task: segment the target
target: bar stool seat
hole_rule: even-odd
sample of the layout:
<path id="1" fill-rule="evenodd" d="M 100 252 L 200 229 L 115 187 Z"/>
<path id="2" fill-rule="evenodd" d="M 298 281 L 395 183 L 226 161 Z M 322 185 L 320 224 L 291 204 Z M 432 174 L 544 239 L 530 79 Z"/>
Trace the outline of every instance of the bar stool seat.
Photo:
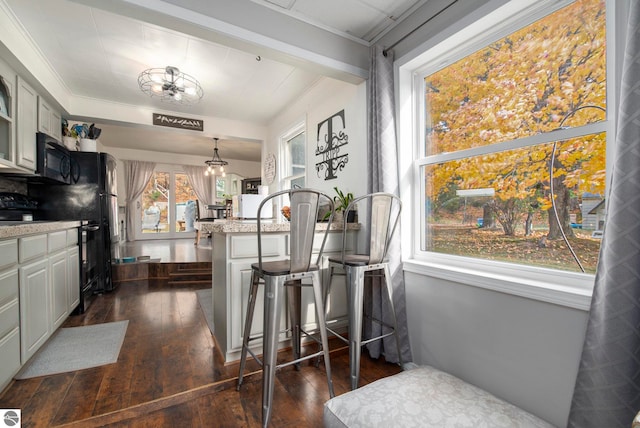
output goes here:
<path id="1" fill-rule="evenodd" d="M 258 255 L 258 262 L 252 264 L 251 280 L 245 322 L 237 388 L 241 387 L 248 352 L 262 367 L 262 421 L 264 428 L 268 425 L 271 415 L 276 369 L 295 364 L 298 369 L 301 361 L 323 357 L 330 398 L 334 396 L 329 357 L 328 338 L 325 321 L 324 298 L 319 266 L 332 217 L 327 226 L 316 262 L 311 264 L 314 237 L 320 198 L 328 200 L 333 213 L 333 201 L 326 194 L 310 189 L 293 189 L 274 193 L 263 200 L 258 209 L 258 213 L 262 212 L 263 205 L 274 198 L 288 196 L 291 210 L 289 243 L 291 257 L 285 260 L 263 261 L 261 223 L 260 214 L 257 219 Z M 277 365 L 277 355 L 280 319 L 284 297 L 284 289 L 286 289 L 292 337 L 293 360 Z M 313 290 L 320 340 L 301 328 L 301 290 L 303 286 L 311 286 Z M 264 285 L 264 319 L 262 336 L 251 336 L 251 331 L 257 293 L 259 285 Z M 303 335 L 311 338 L 320 344 L 320 351 L 301 357 L 301 340 Z M 249 347 L 250 341 L 262 338 L 262 362 Z"/>
<path id="2" fill-rule="evenodd" d="M 325 290 L 325 308 L 328 307 L 327 302 L 334 275 L 342 275 L 346 277 L 348 312 L 348 339 L 328 326 L 328 331 L 349 345 L 349 355 L 351 390 L 358 389 L 360 365 L 361 347 L 369 343 L 394 335 L 398 354 L 399 364 L 402 365 L 400 346 L 397 331 L 397 320 L 393 300 L 393 290 L 389 265 L 386 258 L 389 243 L 395 231 L 399 218 L 402 204 L 400 199 L 392 194 L 379 192 L 362 196 L 353 200 L 344 213 L 346 219 L 349 212 L 357 208 L 359 217 L 366 216 L 365 229 L 369 234 L 367 242 L 368 249 L 356 250 L 356 254 L 346 254 L 347 225 L 346 221 L 343 230 L 343 243 L 340 257 L 329 257 L 329 280 Z M 386 289 L 392 321 L 392 325 L 372 317 L 367 317 L 382 326 L 382 334 L 362 340 L 364 295 L 366 282 L 365 278 L 381 278 L 381 285 Z M 388 331 L 384 332 L 385 327 Z"/>

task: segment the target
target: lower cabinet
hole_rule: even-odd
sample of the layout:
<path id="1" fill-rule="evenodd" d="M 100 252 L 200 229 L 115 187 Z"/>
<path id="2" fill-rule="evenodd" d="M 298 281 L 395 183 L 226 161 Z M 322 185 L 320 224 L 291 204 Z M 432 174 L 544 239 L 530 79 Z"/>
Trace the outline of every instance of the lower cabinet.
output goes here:
<path id="1" fill-rule="evenodd" d="M 80 302 L 80 266 L 79 249 L 77 245 L 76 245 L 66 250 L 67 260 L 67 266 L 68 270 L 67 277 L 67 308 L 69 313 L 76 309 Z M 67 233 L 78 234 L 75 230 Z"/>
<path id="2" fill-rule="evenodd" d="M 66 251 L 61 251 L 49 256 L 49 266 L 51 286 L 51 322 L 54 330 L 62 324 L 68 315 L 69 306 L 68 301 L 68 286 L 67 282 L 68 270 L 68 263 Z"/>
<path id="3" fill-rule="evenodd" d="M 13 376 L 21 368 L 20 348 L 19 305 L 19 286 L 18 271 L 15 265 L 17 258 L 17 241 L 13 239 L 13 242 L 0 242 L 0 255 L 6 255 L 10 257 L 10 254 L 5 254 L 4 250 L 12 248 L 15 260 L 5 265 L 3 264 L 7 259 L 3 257 L 0 261 L 0 266 L 10 266 L 9 268 L 0 270 L 0 387 L 0 391 L 8 384 Z"/>
<path id="4" fill-rule="evenodd" d="M 49 278 L 48 259 L 38 261 L 19 267 L 20 295 L 21 360 L 23 365 L 39 348 L 48 338 L 51 333 L 50 325 L 49 290 Z"/>
<path id="5" fill-rule="evenodd" d="M 65 230 L 0 240 L 0 392 L 8 385 L 11 379 L 48 339 L 79 303 L 79 249 L 77 245 L 77 228 Z"/>
<path id="6" fill-rule="evenodd" d="M 257 241 L 254 233 L 213 233 L 213 306 L 215 333 L 216 339 L 227 362 L 239 359 L 242 343 L 251 275 L 251 264 L 258 261 Z M 266 261 L 289 257 L 288 234 L 275 232 L 263 237 L 263 255 Z M 334 278 L 334 286 L 328 299 L 328 319 L 345 317 L 347 313 L 346 290 L 343 277 Z M 302 291 L 302 316 L 303 330 L 311 332 L 318 330 L 312 287 L 304 287 Z M 321 280 L 323 284 L 328 280 L 327 275 L 328 257 L 340 255 L 342 247 L 342 232 L 329 232 L 321 261 Z M 251 336 L 260 336 L 263 331 L 263 316 L 264 310 L 263 287 L 260 287 L 256 300 Z M 285 298 L 280 319 L 281 332 L 290 324 Z M 356 231 L 348 234 L 346 246 L 348 252 L 355 247 Z M 279 347 L 289 346 L 289 336 L 285 333 L 281 333 L 279 339 Z M 315 261 L 322 237 L 321 232 L 315 239 L 313 261 Z M 252 346 L 256 352 L 261 353 L 261 340 L 256 340 Z M 343 322 L 333 326 L 339 328 L 347 324 Z"/>

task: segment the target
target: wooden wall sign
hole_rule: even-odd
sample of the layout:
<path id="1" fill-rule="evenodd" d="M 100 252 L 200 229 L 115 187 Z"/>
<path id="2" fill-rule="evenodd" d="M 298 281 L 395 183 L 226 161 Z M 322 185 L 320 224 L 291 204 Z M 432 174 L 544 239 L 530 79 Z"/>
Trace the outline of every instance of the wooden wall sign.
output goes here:
<path id="1" fill-rule="evenodd" d="M 184 129 L 198 131 L 203 131 L 203 120 L 186 118 L 179 117 L 157 113 L 153 113 L 153 125 Z"/>

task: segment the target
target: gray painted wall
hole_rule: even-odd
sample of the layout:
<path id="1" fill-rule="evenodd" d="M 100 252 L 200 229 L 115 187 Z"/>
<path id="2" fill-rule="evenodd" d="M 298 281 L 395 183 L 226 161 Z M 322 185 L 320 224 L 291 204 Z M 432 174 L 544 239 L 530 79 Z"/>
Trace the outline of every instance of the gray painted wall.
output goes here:
<path id="1" fill-rule="evenodd" d="M 498 396 L 558 426 L 566 425 L 587 322 L 587 312 L 466 285 L 405 272 L 409 336 L 415 364 L 428 364 L 457 376 Z"/>

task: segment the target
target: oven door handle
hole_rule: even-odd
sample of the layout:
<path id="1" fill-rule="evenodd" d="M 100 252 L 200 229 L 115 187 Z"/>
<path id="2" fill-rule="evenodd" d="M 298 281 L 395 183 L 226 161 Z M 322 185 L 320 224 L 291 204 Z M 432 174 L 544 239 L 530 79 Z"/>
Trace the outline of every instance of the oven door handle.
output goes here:
<path id="1" fill-rule="evenodd" d="M 82 230 L 85 231 L 97 231 L 101 228 L 100 227 L 99 225 L 91 225 L 87 226 L 82 226 Z"/>

